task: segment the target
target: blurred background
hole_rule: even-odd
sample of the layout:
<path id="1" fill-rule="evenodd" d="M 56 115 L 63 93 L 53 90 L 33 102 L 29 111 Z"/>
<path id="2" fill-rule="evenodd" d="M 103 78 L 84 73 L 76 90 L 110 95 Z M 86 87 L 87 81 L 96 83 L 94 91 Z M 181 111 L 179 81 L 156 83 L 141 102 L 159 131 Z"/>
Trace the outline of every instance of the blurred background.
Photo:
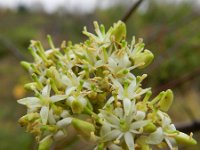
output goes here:
<path id="1" fill-rule="evenodd" d="M 58 0 L 54 1 L 46 0 L 0 0 L 0 150 L 35 150 L 37 146 L 33 138 L 30 134 L 25 132 L 25 129 L 20 127 L 17 121 L 22 115 L 26 113 L 25 107 L 18 105 L 16 100 L 31 94 L 26 92 L 23 87 L 23 84 L 28 82 L 30 78 L 20 65 L 20 60 L 26 60 L 31 61 L 32 59 L 27 49 L 29 45 L 30 40 L 40 40 L 48 50 L 46 35 L 49 34 L 52 36 L 56 46 L 60 46 L 62 40 L 70 40 L 74 43 L 83 41 L 86 38 L 81 34 L 83 26 L 87 26 L 89 30 L 93 32 L 93 21 L 96 20 L 108 27 L 128 14 L 129 10 L 133 7 L 137 0 L 69 0 Z M 146 73 L 149 75 L 147 80 L 145 81 L 144 86 L 151 86 L 155 94 L 162 90 L 170 88 L 175 92 L 175 100 L 169 113 L 173 121 L 177 126 L 177 128 L 189 133 L 193 131 L 195 137 L 199 144 L 192 147 L 185 147 L 181 146 L 180 149 L 187 150 L 199 150 L 200 144 L 200 132 L 198 123 L 200 119 L 200 0 L 143 0 L 137 9 L 136 8 L 126 20 L 128 35 L 128 41 L 131 40 L 132 35 L 143 38 L 147 49 L 151 50 L 155 55 L 155 60 L 146 70 L 138 71 L 136 73 Z M 81 145 L 83 150 L 88 149 L 83 142 L 80 145 L 78 140 L 72 140 L 68 142 L 69 147 L 65 150 L 79 149 Z"/>

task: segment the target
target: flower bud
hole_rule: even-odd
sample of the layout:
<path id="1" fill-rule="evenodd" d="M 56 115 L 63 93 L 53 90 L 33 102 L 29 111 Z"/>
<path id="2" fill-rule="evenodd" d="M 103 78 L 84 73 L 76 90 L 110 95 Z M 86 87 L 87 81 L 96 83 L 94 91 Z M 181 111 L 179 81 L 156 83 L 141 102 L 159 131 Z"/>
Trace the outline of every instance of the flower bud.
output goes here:
<path id="1" fill-rule="evenodd" d="M 114 37 L 114 39 L 116 42 L 120 42 L 122 40 L 126 38 L 126 26 L 122 21 L 118 21 L 115 25 L 114 23 L 113 29 L 111 34 L 111 38 Z"/>
<path id="2" fill-rule="evenodd" d="M 56 132 L 57 130 L 57 126 L 53 125 L 42 125 L 41 128 L 41 130 L 45 131 Z"/>
<path id="3" fill-rule="evenodd" d="M 20 63 L 22 67 L 26 69 L 28 72 L 32 72 L 32 70 L 31 63 L 29 63 L 25 61 L 21 61 Z"/>
<path id="4" fill-rule="evenodd" d="M 132 57 L 134 58 L 132 58 L 134 62 L 134 65 L 139 65 L 139 67 L 137 68 L 142 69 L 146 67 L 151 63 L 154 57 L 154 55 L 148 50 L 144 50 L 144 52 L 137 54 L 135 54 L 137 55 Z"/>
<path id="5" fill-rule="evenodd" d="M 144 132 L 151 133 L 155 131 L 156 131 L 156 129 L 157 127 L 151 122 L 149 123 L 145 126 L 144 126 L 143 130 L 144 128 Z"/>
<path id="6" fill-rule="evenodd" d="M 74 100 L 71 105 L 71 106 L 73 113 L 78 113 L 78 114 L 82 112 L 84 108 L 83 104 L 79 101 L 78 100 Z"/>
<path id="7" fill-rule="evenodd" d="M 195 145 L 197 143 L 195 139 L 192 138 L 192 136 L 190 136 L 184 133 L 180 132 L 178 134 L 174 136 L 174 137 L 178 143 L 180 143 L 190 145 Z"/>
<path id="8" fill-rule="evenodd" d="M 32 122 L 40 117 L 38 113 L 30 113 L 20 118 L 19 121 L 18 121 L 21 126 L 24 126 L 31 122 Z"/>
<path id="9" fill-rule="evenodd" d="M 49 150 L 51 146 L 51 145 L 53 142 L 51 135 L 46 137 L 41 141 L 40 141 L 38 150 Z"/>
<path id="10" fill-rule="evenodd" d="M 136 141 L 136 144 L 138 144 L 140 148 L 140 150 L 150 150 L 150 148 L 148 144 L 146 144 L 145 139 L 146 141 L 146 137 L 144 136 L 139 137 Z"/>
<path id="11" fill-rule="evenodd" d="M 60 140 L 64 138 L 65 136 L 66 138 L 67 133 L 61 130 L 60 130 L 56 132 L 53 137 L 55 140 Z"/>
<path id="12" fill-rule="evenodd" d="M 79 119 L 73 118 L 72 120 L 72 124 L 73 126 L 78 132 L 79 133 L 84 137 L 87 138 L 89 138 L 91 134 L 91 132 L 94 132 L 95 130 L 95 129 L 94 125 L 90 123 Z"/>
<path id="13" fill-rule="evenodd" d="M 173 93 L 169 88 L 161 98 L 161 101 L 160 99 L 158 106 L 159 104 L 160 110 L 167 112 L 165 111 L 168 111 L 173 101 Z"/>
<path id="14" fill-rule="evenodd" d="M 57 68 L 53 66 L 51 67 L 47 70 L 47 76 L 51 78 L 55 81 L 55 83 L 58 88 L 62 88 L 64 85 L 61 80 L 61 77 L 57 69 L 55 69 Z"/>
<path id="15" fill-rule="evenodd" d="M 35 82 L 31 82 L 33 83 L 28 83 L 24 85 L 24 88 L 28 90 L 32 90 L 35 91 L 36 89 L 40 89 L 37 83 Z"/>

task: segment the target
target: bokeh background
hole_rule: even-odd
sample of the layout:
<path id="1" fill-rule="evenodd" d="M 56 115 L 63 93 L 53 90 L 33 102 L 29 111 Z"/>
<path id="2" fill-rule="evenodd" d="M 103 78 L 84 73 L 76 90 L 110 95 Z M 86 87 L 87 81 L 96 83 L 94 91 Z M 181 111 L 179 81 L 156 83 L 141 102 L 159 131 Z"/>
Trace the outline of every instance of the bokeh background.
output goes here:
<path id="1" fill-rule="evenodd" d="M 27 49 L 31 39 L 40 40 L 48 50 L 46 35 L 50 34 L 53 38 L 55 45 L 60 46 L 62 40 L 70 40 L 74 43 L 83 41 L 86 38 L 81 34 L 83 26 L 87 26 L 89 31 L 93 31 L 93 21 L 95 20 L 104 24 L 107 28 L 120 19 L 127 13 L 137 0 L 59 0 L 55 1 L 45 0 L 20 0 L 9 0 L 5 1 L 0 1 L 0 150 L 35 150 L 37 146 L 33 138 L 30 134 L 25 132 L 25 129 L 20 127 L 17 121 L 19 117 L 26 113 L 25 107 L 18 105 L 16 100 L 31 94 L 24 90 L 23 84 L 28 82 L 30 78 L 20 65 L 21 60 L 33 61 Z M 174 123 L 183 130 L 182 126 L 184 126 L 194 122 L 198 122 L 200 118 L 200 1 L 196 0 L 144 0 L 141 4 L 126 21 L 128 33 L 128 40 L 131 40 L 132 35 L 143 38 L 146 44 L 146 48 L 151 50 L 155 55 L 155 61 L 145 70 L 136 72 L 136 74 L 145 73 L 149 75 L 147 80 L 145 81 L 144 86 L 152 86 L 154 93 L 170 88 L 175 92 L 175 99 L 172 107 L 169 112 Z M 67 150 L 74 150 L 82 148 L 82 150 L 90 149 L 82 142 L 74 138 L 74 133 L 71 132 L 72 140 L 69 140 Z M 186 147 L 180 146 L 180 149 L 187 150 L 199 150 L 200 144 L 200 132 L 198 128 L 189 128 L 186 132 L 194 131 L 194 136 L 199 143 L 198 145 L 191 147 Z M 56 149 L 62 149 L 57 147 Z"/>

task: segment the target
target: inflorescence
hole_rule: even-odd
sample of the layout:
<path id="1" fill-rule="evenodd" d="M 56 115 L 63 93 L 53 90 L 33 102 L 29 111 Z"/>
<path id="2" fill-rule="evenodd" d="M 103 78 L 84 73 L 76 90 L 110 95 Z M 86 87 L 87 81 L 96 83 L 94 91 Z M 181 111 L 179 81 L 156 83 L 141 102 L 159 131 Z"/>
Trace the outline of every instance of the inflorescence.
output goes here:
<path id="1" fill-rule="evenodd" d="M 133 72 L 133 70 L 146 68 L 152 62 L 153 58 L 153 54 L 148 50 L 144 48 L 143 40 L 133 38 L 129 45 L 126 40 L 126 27 L 123 22 L 118 21 L 106 32 L 104 26 L 94 22 L 94 25 L 96 34 L 89 33 L 85 27 L 83 33 L 89 38 L 84 42 L 79 44 L 75 44 L 63 42 L 60 48 L 56 48 L 53 43 L 50 36 L 48 36 L 48 41 L 51 48 L 45 51 L 43 47 L 39 41 L 32 41 L 29 49 L 34 58 L 34 63 L 25 62 L 21 62 L 22 66 L 30 73 L 33 82 L 26 84 L 25 88 L 34 92 L 34 97 L 28 97 L 18 100 L 18 103 L 27 106 L 27 114 L 19 119 L 20 124 L 27 127 L 27 131 L 35 135 L 41 150 L 49 149 L 52 143 L 60 139 L 66 138 L 69 126 L 73 127 L 81 137 L 95 145 L 94 150 L 149 150 L 154 147 L 161 148 L 168 147 L 172 150 L 178 149 L 177 143 L 196 144 L 196 142 L 191 135 L 187 135 L 177 130 L 171 120 L 167 113 L 173 101 L 173 94 L 171 90 L 163 91 L 155 97 L 151 99 L 151 88 L 143 88 L 140 83 L 147 77 L 146 73 L 140 76 L 136 76 Z"/>

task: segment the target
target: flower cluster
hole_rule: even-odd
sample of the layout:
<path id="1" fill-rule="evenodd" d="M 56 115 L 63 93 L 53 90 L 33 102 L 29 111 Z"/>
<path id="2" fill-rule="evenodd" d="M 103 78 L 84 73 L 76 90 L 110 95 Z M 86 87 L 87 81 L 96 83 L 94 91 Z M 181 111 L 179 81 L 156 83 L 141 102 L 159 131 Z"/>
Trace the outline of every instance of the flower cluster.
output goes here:
<path id="1" fill-rule="evenodd" d="M 172 104 L 173 98 L 173 94 L 171 90 L 164 91 L 159 94 L 155 98 L 151 99 L 151 88 L 142 88 L 141 83 L 148 75 L 137 76 L 133 73 L 135 69 L 142 69 L 148 66 L 153 60 L 153 54 L 148 50 L 144 48 L 144 44 L 142 39 L 136 40 L 134 36 L 132 41 L 129 45 L 126 40 L 126 27 L 124 23 L 120 21 L 116 23 L 106 32 L 104 26 L 94 22 L 94 25 L 96 34 L 89 33 L 85 27 L 83 33 L 89 38 L 84 42 L 79 44 L 75 44 L 63 42 L 60 48 L 56 48 L 53 43 L 50 36 L 48 36 L 48 41 L 51 48 L 45 51 L 43 47 L 39 41 L 32 41 L 29 49 L 34 58 L 34 63 L 24 62 L 20 63 L 28 70 L 32 78 L 33 82 L 26 84 L 25 88 L 31 90 L 35 93 L 34 97 L 28 97 L 18 100 L 18 103 L 27 106 L 27 114 L 19 119 L 20 124 L 27 127 L 27 131 L 35 135 L 39 145 L 39 149 L 49 149 L 53 141 L 65 138 L 67 135 L 68 127 L 71 126 L 84 138 L 88 141 L 95 144 L 95 150 L 135 150 L 133 149 L 149 150 L 153 147 L 163 148 L 168 147 L 171 149 L 177 149 L 177 143 L 195 144 L 196 142 L 192 137 L 176 130 L 175 126 L 171 123 L 171 119 L 166 113 Z"/>

